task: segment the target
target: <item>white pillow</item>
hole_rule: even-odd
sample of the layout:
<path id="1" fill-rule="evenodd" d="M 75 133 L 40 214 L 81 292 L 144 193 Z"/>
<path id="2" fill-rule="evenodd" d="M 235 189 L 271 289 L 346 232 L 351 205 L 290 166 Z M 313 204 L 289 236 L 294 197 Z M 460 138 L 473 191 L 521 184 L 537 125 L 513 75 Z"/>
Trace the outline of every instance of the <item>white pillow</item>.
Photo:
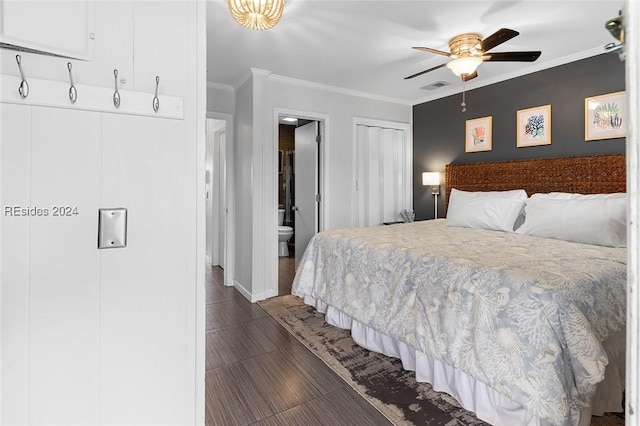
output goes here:
<path id="1" fill-rule="evenodd" d="M 525 211 L 526 218 L 524 224 L 515 232 L 529 235 L 559 239 L 581 243 L 615 247 L 626 247 L 626 194 L 622 193 L 612 194 L 593 194 L 589 195 L 558 193 L 534 194 L 526 201 Z"/>
<path id="2" fill-rule="evenodd" d="M 454 188 L 451 191 L 446 219 L 446 226 L 452 226 L 485 229 L 512 232 L 517 218 L 521 211 L 527 198 L 527 193 L 523 190 L 476 192 L 461 191 Z"/>
<path id="3" fill-rule="evenodd" d="M 565 192 L 551 192 L 546 194 L 540 193 L 532 194 L 531 198 L 537 198 L 560 199 L 592 199 L 621 198 L 626 199 L 626 193 L 617 193 L 595 194 L 563 193 Z"/>

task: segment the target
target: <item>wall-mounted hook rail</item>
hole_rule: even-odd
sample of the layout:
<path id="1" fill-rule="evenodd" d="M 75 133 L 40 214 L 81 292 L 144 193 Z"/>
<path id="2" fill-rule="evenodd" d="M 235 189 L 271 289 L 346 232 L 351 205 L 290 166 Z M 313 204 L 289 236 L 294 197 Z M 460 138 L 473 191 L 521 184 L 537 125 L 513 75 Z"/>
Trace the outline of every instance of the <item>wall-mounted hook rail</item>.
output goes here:
<path id="1" fill-rule="evenodd" d="M 159 110 L 160 105 L 158 96 L 159 76 L 156 76 L 156 84 L 155 95 L 153 99 L 153 109 L 156 114 Z"/>
<path id="2" fill-rule="evenodd" d="M 72 63 L 68 61 L 67 66 L 69 73 L 70 86 L 68 94 L 69 94 L 69 98 L 72 104 L 74 104 L 77 100 L 77 90 L 74 84 L 74 83 L 72 75 Z"/>
<path id="3" fill-rule="evenodd" d="M 114 68 L 115 87 L 115 91 L 113 95 L 113 101 L 115 108 L 119 108 L 121 100 L 120 95 L 118 91 L 118 70 Z"/>
<path id="4" fill-rule="evenodd" d="M 19 70 L 21 77 L 22 80 L 18 88 L 18 91 L 20 95 L 23 99 L 27 98 L 27 97 L 29 93 L 29 86 L 27 82 L 23 71 L 21 65 L 21 57 L 20 55 L 16 55 L 16 59 Z"/>

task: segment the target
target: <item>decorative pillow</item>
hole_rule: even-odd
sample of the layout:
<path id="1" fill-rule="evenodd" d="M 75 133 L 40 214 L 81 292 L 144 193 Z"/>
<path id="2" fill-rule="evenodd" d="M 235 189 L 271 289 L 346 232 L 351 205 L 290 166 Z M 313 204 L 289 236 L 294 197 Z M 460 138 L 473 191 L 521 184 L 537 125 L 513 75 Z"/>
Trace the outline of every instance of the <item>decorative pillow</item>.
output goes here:
<path id="1" fill-rule="evenodd" d="M 512 232 L 517 218 L 521 211 L 527 198 L 527 193 L 523 190 L 476 192 L 461 191 L 453 188 L 450 195 L 446 220 L 447 226 L 452 226 L 485 229 Z"/>
<path id="2" fill-rule="evenodd" d="M 562 193 L 551 193 L 549 194 L 533 194 L 526 203 L 524 224 L 515 232 L 529 235 L 559 239 L 581 243 L 615 247 L 626 247 L 626 226 L 627 222 L 626 213 L 627 201 L 625 193 L 609 194 L 591 194 L 587 195 Z"/>

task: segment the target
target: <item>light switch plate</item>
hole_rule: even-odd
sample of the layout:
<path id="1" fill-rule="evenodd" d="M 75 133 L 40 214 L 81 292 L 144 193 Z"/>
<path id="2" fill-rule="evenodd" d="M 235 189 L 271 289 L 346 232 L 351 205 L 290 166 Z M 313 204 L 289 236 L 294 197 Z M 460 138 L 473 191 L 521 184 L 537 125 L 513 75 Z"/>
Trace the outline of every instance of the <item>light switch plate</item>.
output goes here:
<path id="1" fill-rule="evenodd" d="M 99 209 L 99 220 L 98 243 L 98 249 L 113 248 L 119 248 L 126 247 L 127 231 L 127 208 L 109 208 L 107 209 Z"/>

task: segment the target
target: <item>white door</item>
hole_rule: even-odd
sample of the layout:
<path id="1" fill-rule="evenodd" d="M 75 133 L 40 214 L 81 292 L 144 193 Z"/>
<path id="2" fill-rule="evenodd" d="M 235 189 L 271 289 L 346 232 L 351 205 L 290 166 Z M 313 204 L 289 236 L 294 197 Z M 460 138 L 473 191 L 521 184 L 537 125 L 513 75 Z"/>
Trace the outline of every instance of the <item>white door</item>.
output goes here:
<path id="1" fill-rule="evenodd" d="M 209 264 L 214 265 L 213 246 L 214 242 L 213 215 L 214 204 L 213 200 L 214 176 L 214 148 L 213 131 L 210 125 L 212 120 L 207 120 L 207 135 L 205 159 L 205 208 L 206 212 L 205 216 L 206 242 L 206 259 Z"/>
<path id="2" fill-rule="evenodd" d="M 226 211 L 226 124 L 225 120 L 207 119 L 206 172 L 205 180 L 206 226 L 206 256 L 212 266 L 219 266 L 225 269 Z"/>
<path id="3" fill-rule="evenodd" d="M 355 173 L 355 187 L 354 226 L 373 226 L 388 222 L 401 220 L 400 213 L 403 209 L 411 209 L 411 183 L 410 171 L 411 167 L 408 142 L 404 130 L 365 125 L 356 125 Z"/>
<path id="4" fill-rule="evenodd" d="M 298 264 L 310 240 L 318 230 L 318 219 L 319 203 L 316 199 L 316 195 L 319 194 L 318 163 L 318 157 L 319 145 L 316 139 L 319 127 L 319 122 L 313 122 L 295 129 L 295 156 L 294 163 L 295 185 L 295 204 L 292 208 L 294 212 L 295 265 Z"/>
<path id="5" fill-rule="evenodd" d="M 226 249 L 225 251 L 227 235 L 227 200 L 226 187 L 227 183 L 226 178 L 226 129 L 223 129 L 218 133 L 219 141 L 218 169 L 219 171 L 219 189 L 218 216 L 219 220 L 218 227 L 219 231 L 218 250 L 219 264 L 223 270 L 226 270 Z"/>

